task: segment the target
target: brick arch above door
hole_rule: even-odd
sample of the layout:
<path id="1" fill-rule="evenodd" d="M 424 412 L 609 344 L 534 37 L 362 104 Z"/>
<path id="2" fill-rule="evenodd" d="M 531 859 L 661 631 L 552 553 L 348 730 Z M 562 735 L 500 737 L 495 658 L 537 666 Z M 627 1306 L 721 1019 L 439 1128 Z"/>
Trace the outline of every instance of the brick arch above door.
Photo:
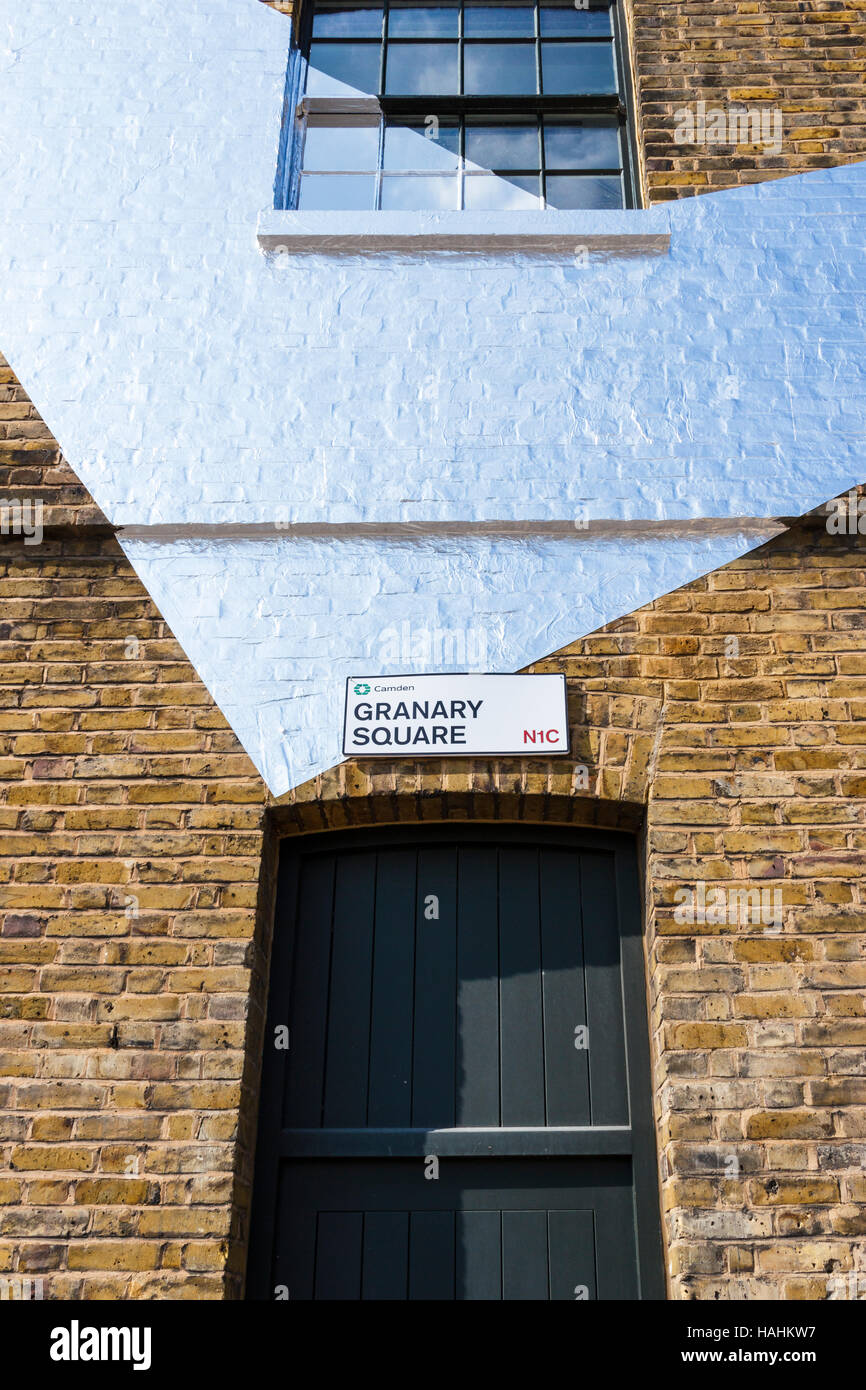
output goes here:
<path id="1" fill-rule="evenodd" d="M 278 836 L 399 822 L 465 819 L 484 821 L 549 821 L 607 828 L 635 829 L 641 823 L 649 792 L 653 759 L 662 725 L 662 701 L 647 697 L 569 688 L 569 718 L 572 751 L 568 757 L 536 760 L 512 758 L 489 759 L 361 760 L 342 763 L 272 802 L 273 825 Z M 535 673 L 567 664 L 551 659 L 532 668 Z"/>

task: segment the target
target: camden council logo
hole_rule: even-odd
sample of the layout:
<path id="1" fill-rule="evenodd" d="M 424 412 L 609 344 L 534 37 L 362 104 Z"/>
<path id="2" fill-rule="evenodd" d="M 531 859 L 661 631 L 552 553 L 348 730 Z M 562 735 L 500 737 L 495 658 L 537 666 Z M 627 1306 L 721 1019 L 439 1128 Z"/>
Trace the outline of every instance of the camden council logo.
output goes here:
<path id="1" fill-rule="evenodd" d="M 359 696 L 363 696 L 369 693 L 371 688 L 367 683 L 356 683 L 353 688 L 355 694 Z"/>

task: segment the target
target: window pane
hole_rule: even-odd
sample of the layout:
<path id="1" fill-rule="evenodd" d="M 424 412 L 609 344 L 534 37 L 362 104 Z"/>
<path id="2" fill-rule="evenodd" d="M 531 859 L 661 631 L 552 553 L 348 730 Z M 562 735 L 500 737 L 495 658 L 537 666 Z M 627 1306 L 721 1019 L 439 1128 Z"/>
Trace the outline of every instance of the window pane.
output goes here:
<path id="1" fill-rule="evenodd" d="M 311 124 L 307 130 L 304 145 L 303 170 L 366 170 L 373 171 L 377 168 L 379 135 L 378 126 L 327 126 Z"/>
<path id="2" fill-rule="evenodd" d="M 539 167 L 539 146 L 537 125 L 501 125 L 467 126 L 465 151 L 467 160 L 486 169 L 533 169 Z"/>
<path id="3" fill-rule="evenodd" d="M 304 210 L 374 210 L 375 196 L 375 175 L 341 174 L 334 175 L 322 174 L 303 174 L 300 184 L 299 209 Z"/>
<path id="4" fill-rule="evenodd" d="M 458 49 L 456 44 L 438 44 L 403 43 L 388 46 L 386 74 L 386 93 L 405 95 L 443 95 L 456 94 L 459 89 Z"/>
<path id="5" fill-rule="evenodd" d="M 505 210 L 531 210 L 540 208 L 539 187 L 539 175 L 507 178 L 490 175 L 466 175 L 464 190 L 464 205 L 466 210 L 500 209 Z"/>
<path id="6" fill-rule="evenodd" d="M 464 51 L 464 90 L 467 95 L 532 94 L 536 90 L 535 44 L 486 44 L 466 44 Z"/>
<path id="7" fill-rule="evenodd" d="M 540 30 L 542 37 L 578 37 L 611 36 L 611 16 L 609 8 L 580 10 L 567 0 L 562 5 L 542 4 L 540 8 Z"/>
<path id="8" fill-rule="evenodd" d="M 623 207 L 622 184 L 620 175 L 598 176 L 560 176 L 548 175 L 547 180 L 547 206 L 557 209 L 600 209 L 619 208 Z"/>
<path id="9" fill-rule="evenodd" d="M 383 12 L 381 4 L 368 6 L 332 5 L 317 4 L 313 20 L 313 39 L 326 38 L 374 38 L 381 37 Z"/>
<path id="10" fill-rule="evenodd" d="M 544 128 L 545 158 L 547 169 L 562 168 L 576 169 L 589 168 L 618 168 L 621 164 L 621 158 L 618 127 L 610 124 L 552 124 L 546 120 Z"/>
<path id="11" fill-rule="evenodd" d="M 399 210 L 416 211 L 445 209 L 457 209 L 458 180 L 456 175 L 433 176 L 429 177 L 385 174 L 382 180 L 382 197 L 381 206 L 383 210 Z"/>
<path id="12" fill-rule="evenodd" d="M 542 74 L 543 90 L 545 94 L 584 94 L 611 93 L 616 90 L 612 45 L 608 43 L 563 43 L 542 43 Z"/>
<path id="13" fill-rule="evenodd" d="M 389 10 L 388 33 L 390 37 L 458 37 L 459 4 L 437 6 L 392 4 Z"/>
<path id="14" fill-rule="evenodd" d="M 378 94 L 381 45 L 376 43 L 312 43 L 310 55 L 311 68 L 367 94 Z M 308 94 L 315 94 L 313 76 L 311 72 L 308 77 L 307 90 Z"/>
<path id="15" fill-rule="evenodd" d="M 532 6 L 519 5 L 507 6 L 479 4 L 467 4 L 464 13 L 464 34 L 468 37 L 535 37 L 534 10 Z"/>
<path id="16" fill-rule="evenodd" d="M 432 132 L 436 129 L 431 125 L 387 126 L 385 131 L 384 168 L 407 170 L 456 169 L 458 165 L 459 147 L 459 130 L 457 126 L 446 126 L 440 122 L 437 137 L 433 139 Z"/>

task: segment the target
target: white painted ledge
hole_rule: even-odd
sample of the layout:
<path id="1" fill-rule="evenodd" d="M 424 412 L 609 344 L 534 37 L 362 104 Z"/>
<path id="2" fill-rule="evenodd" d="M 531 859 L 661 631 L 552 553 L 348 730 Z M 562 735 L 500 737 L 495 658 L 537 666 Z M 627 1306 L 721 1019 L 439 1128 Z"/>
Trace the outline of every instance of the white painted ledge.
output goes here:
<path id="1" fill-rule="evenodd" d="M 667 254 L 670 242 L 670 221 L 667 207 L 643 210 L 577 212 L 553 210 L 517 212 L 311 212 L 264 210 L 258 218 L 257 241 L 263 252 L 279 255 L 303 254 L 358 255 L 393 253 L 425 255 L 455 253 L 494 254 L 504 252 L 594 261 Z"/>

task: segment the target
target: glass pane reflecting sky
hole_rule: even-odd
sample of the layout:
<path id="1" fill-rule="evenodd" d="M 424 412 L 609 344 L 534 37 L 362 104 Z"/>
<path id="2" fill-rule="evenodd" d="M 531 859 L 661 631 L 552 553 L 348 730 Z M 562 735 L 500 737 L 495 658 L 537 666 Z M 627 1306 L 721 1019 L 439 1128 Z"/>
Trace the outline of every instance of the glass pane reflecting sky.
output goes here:
<path id="1" fill-rule="evenodd" d="M 599 42 L 577 43 L 562 42 L 558 43 L 542 43 L 542 74 L 543 90 L 545 94 L 566 94 L 578 92 L 588 94 L 614 93 L 617 87 L 614 69 L 612 44 Z"/>
<path id="2" fill-rule="evenodd" d="M 340 38 L 345 37 L 360 38 L 381 36 L 383 24 L 383 10 L 381 5 L 361 6 L 350 6 L 346 5 L 324 6 L 317 3 L 313 21 L 313 38 Z"/>
<path id="3" fill-rule="evenodd" d="M 465 178 L 464 205 L 467 210 L 532 210 L 540 207 L 538 176 L 514 177 L 509 180 L 491 175 L 472 175 Z"/>
<path id="4" fill-rule="evenodd" d="M 350 126 L 342 127 L 320 126 L 311 124 L 307 130 L 304 146 L 303 165 L 305 170 L 376 170 L 378 163 L 379 126 Z"/>
<path id="5" fill-rule="evenodd" d="M 417 211 L 433 209 L 457 210 L 459 203 L 459 182 L 456 176 L 411 177 L 385 174 L 382 180 L 382 197 L 381 206 L 383 210 L 398 210 Z"/>
<path id="6" fill-rule="evenodd" d="M 386 127 L 384 149 L 384 168 L 394 170 L 456 169 L 459 161 L 459 130 L 457 126 L 449 127 L 440 123 L 437 138 L 433 138 L 426 133 L 433 127 L 393 125 Z"/>
<path id="7" fill-rule="evenodd" d="M 614 126 L 593 125 L 579 126 L 559 125 L 546 121 L 544 127 L 545 159 L 548 169 L 559 167 L 572 169 L 605 167 L 610 168 L 619 167 L 621 160 L 618 128 Z"/>
<path id="8" fill-rule="evenodd" d="M 427 44 L 410 42 L 388 46 L 385 87 L 386 93 L 405 95 L 448 95 L 457 94 L 459 90 L 459 69 L 458 48 L 456 44 Z"/>
<path id="9" fill-rule="evenodd" d="M 596 209 L 619 208 L 623 206 L 622 181 L 619 175 L 600 176 L 586 175 L 569 176 L 547 175 L 547 205 L 557 209 Z"/>
<path id="10" fill-rule="evenodd" d="M 467 3 L 464 13 L 464 33 L 466 37 L 535 37 L 535 12 L 532 6 L 492 6 Z"/>
<path id="11" fill-rule="evenodd" d="M 305 174 L 301 179 L 299 206 L 300 210 L 373 210 L 375 206 L 375 177 L 367 175 L 345 174 L 332 175 L 324 174 Z"/>
<path id="12" fill-rule="evenodd" d="M 389 13 L 388 29 L 389 37 L 458 37 L 459 5 L 434 7 L 422 5 L 398 5 L 392 4 Z"/>
<path id="13" fill-rule="evenodd" d="M 379 89 L 381 45 L 372 43 L 314 43 L 310 51 L 310 67 L 367 94 L 377 94 Z M 312 72 L 308 76 L 307 91 L 312 91 Z"/>
<path id="14" fill-rule="evenodd" d="M 530 125 L 467 125 L 465 150 L 467 160 L 489 169 L 532 169 L 540 167 L 538 129 L 534 122 Z"/>
<path id="15" fill-rule="evenodd" d="M 472 43 L 464 47 L 464 92 L 471 95 L 532 94 L 537 90 L 535 45 L 530 43 L 500 44 Z"/>
<path id="16" fill-rule="evenodd" d="M 611 13 L 609 9 L 579 10 L 571 2 L 557 5 L 545 4 L 540 5 L 540 32 L 543 37 L 579 37 L 608 36 L 612 33 L 611 20 Z"/>

